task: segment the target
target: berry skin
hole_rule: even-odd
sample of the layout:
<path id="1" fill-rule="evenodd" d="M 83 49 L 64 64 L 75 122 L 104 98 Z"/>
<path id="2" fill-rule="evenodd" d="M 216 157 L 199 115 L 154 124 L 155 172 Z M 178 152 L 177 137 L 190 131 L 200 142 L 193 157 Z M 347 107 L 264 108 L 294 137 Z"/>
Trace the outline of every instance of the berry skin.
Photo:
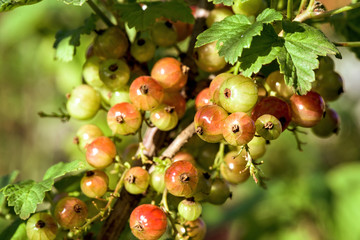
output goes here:
<path id="1" fill-rule="evenodd" d="M 152 39 L 155 44 L 162 47 L 169 47 L 175 44 L 177 40 L 177 34 L 174 27 L 172 23 L 168 21 L 159 21 L 154 24 L 151 33 Z"/>
<path id="2" fill-rule="evenodd" d="M 116 90 L 120 89 L 125 86 L 130 78 L 130 70 L 128 66 L 124 60 L 120 59 L 107 59 L 100 64 L 99 70 L 100 78 L 104 83 L 106 86 L 112 90 Z"/>
<path id="3" fill-rule="evenodd" d="M 240 75 L 235 76 L 227 79 L 221 84 L 219 94 L 220 92 L 219 98 L 221 106 L 227 111 L 231 113 L 238 112 L 247 112 L 253 108 L 256 103 L 258 99 L 258 90 L 256 85 L 253 80 L 244 76 Z"/>
<path id="4" fill-rule="evenodd" d="M 250 174 L 249 170 L 248 168 L 245 172 L 244 170 L 246 166 L 247 162 L 244 157 L 243 154 L 238 155 L 237 151 L 234 151 L 227 153 L 224 158 L 224 160 L 220 167 L 220 172 L 223 178 L 228 182 L 233 184 L 237 184 L 241 183 L 245 181 L 249 178 Z"/>
<path id="5" fill-rule="evenodd" d="M 285 84 L 284 75 L 279 72 L 281 71 L 275 71 L 271 73 L 270 74 L 266 79 L 266 82 L 272 91 L 276 92 L 278 96 L 288 99 L 294 94 L 294 92 L 293 88 Z"/>
<path id="6" fill-rule="evenodd" d="M 81 120 L 86 120 L 90 119 L 95 116 L 99 109 L 100 105 L 101 99 L 99 95 L 91 86 L 87 85 L 80 85 L 75 88 L 72 91 L 66 105 L 67 110 L 70 116 L 76 119 Z"/>
<path id="7" fill-rule="evenodd" d="M 79 128 L 74 139 L 74 142 L 79 146 L 80 150 L 86 152 L 87 145 L 91 143 L 96 138 L 104 135 L 100 128 L 95 125 L 91 124 L 86 124 L 88 125 L 83 125 L 83 126 Z"/>
<path id="8" fill-rule="evenodd" d="M 232 6 L 234 13 L 249 16 L 256 16 L 264 7 L 265 6 L 263 0 L 234 0 L 234 4 Z"/>
<path id="9" fill-rule="evenodd" d="M 164 97 L 162 103 L 166 105 L 174 107 L 179 119 L 181 119 L 184 115 L 186 111 L 186 101 L 184 97 L 178 92 L 169 92 L 165 91 L 164 93 Z"/>
<path id="10" fill-rule="evenodd" d="M 141 63 L 146 62 L 150 60 L 154 57 L 156 48 L 155 44 L 150 40 L 141 38 L 134 41 L 134 42 L 131 46 L 130 51 L 131 55 L 139 62 Z"/>
<path id="11" fill-rule="evenodd" d="M 135 208 L 132 212 L 130 216 L 130 226 L 131 230 L 135 237 L 142 240 L 156 240 L 160 238 L 165 232 L 167 227 L 167 220 L 166 215 L 163 210 L 156 206 L 149 204 L 144 204 Z"/>
<path id="12" fill-rule="evenodd" d="M 282 126 L 280 121 L 275 117 L 269 114 L 266 114 L 261 116 L 256 120 L 255 124 L 256 128 L 256 132 L 262 137 L 267 140 L 273 140 L 279 137 L 282 132 Z"/>
<path id="13" fill-rule="evenodd" d="M 216 8 L 210 11 L 210 13 L 206 20 L 206 24 L 209 29 L 213 24 L 213 23 L 222 21 L 225 18 L 233 15 L 233 12 L 227 8 L 223 7 L 221 8 Z"/>
<path id="14" fill-rule="evenodd" d="M 165 172 L 163 168 L 155 167 L 155 169 L 150 175 L 150 184 L 151 186 L 156 192 L 161 193 L 164 191 L 165 187 Z"/>
<path id="15" fill-rule="evenodd" d="M 180 160 L 182 161 L 173 162 L 170 166 L 165 173 L 165 182 L 167 190 L 174 196 L 185 197 L 191 197 L 195 193 L 199 179 L 198 176 L 198 171 L 194 165 L 190 162 L 185 160 Z"/>
<path id="16" fill-rule="evenodd" d="M 125 177 L 124 185 L 126 190 L 131 194 L 140 194 L 144 192 L 145 192 L 149 185 L 150 181 L 150 176 L 148 172 L 144 169 L 140 167 L 133 167 L 127 171 Z"/>
<path id="17" fill-rule="evenodd" d="M 304 127 L 312 127 L 319 123 L 323 117 L 325 109 L 325 104 L 323 99 L 318 93 L 310 91 L 305 95 L 299 96 L 301 95 L 294 95 L 290 98 L 292 114 L 292 121 L 298 125 Z"/>
<path id="18" fill-rule="evenodd" d="M 228 115 L 226 111 L 222 108 L 216 105 L 206 105 L 201 108 L 196 112 L 194 120 L 195 124 L 195 128 L 197 133 L 200 138 L 207 142 L 214 143 L 221 141 L 223 138 L 223 133 L 222 135 L 223 130 L 224 122 Z"/>
<path id="19" fill-rule="evenodd" d="M 164 93 L 162 86 L 155 81 L 152 77 L 148 76 L 142 76 L 135 79 L 132 83 L 130 87 L 129 93 L 131 102 L 133 103 L 135 107 L 142 110 L 147 111 L 151 110 L 156 107 L 161 103 L 163 99 Z"/>
<path id="20" fill-rule="evenodd" d="M 337 100 L 344 91 L 343 86 L 343 81 L 341 77 L 337 72 L 331 71 L 326 71 L 321 69 L 318 71 L 316 71 L 316 80 L 315 82 L 312 90 L 320 94 L 326 102 L 333 101 Z"/>
<path id="21" fill-rule="evenodd" d="M 325 113 L 325 117 L 317 124 L 313 127 L 312 126 L 312 131 L 316 136 L 320 137 L 325 138 L 329 137 L 334 134 L 338 134 L 340 123 L 340 119 L 336 111 L 330 108 L 327 108 Z"/>
<path id="22" fill-rule="evenodd" d="M 221 106 L 220 101 L 220 87 L 223 82 L 227 79 L 233 77 L 234 75 L 230 73 L 222 73 L 218 75 L 211 81 L 209 88 L 211 98 L 214 103 Z"/>
<path id="23" fill-rule="evenodd" d="M 225 181 L 219 178 L 217 178 L 213 180 L 211 187 L 210 193 L 207 200 L 209 203 L 217 205 L 221 205 L 225 203 L 227 199 L 231 197 L 231 193 L 228 185 Z"/>
<path id="24" fill-rule="evenodd" d="M 195 100 L 195 105 L 197 110 L 201 108 L 203 106 L 208 105 L 212 105 L 211 97 L 210 94 L 210 90 L 209 88 L 205 88 L 198 94 Z"/>
<path id="25" fill-rule="evenodd" d="M 40 213 L 36 213 L 29 218 L 26 224 L 26 229 L 27 237 L 31 240 L 52 240 L 56 238 L 58 227 L 55 221 L 51 215 L 47 213 L 42 212 Z"/>
<path id="26" fill-rule="evenodd" d="M 269 114 L 274 116 L 275 117 L 281 122 L 282 126 L 282 132 L 286 129 L 289 124 L 291 120 L 291 110 L 288 104 L 284 101 L 279 98 L 271 96 L 262 98 L 258 103 L 257 103 L 252 111 L 251 115 L 253 120 L 256 121 L 258 117 L 259 117 L 265 114 Z"/>
<path id="27" fill-rule="evenodd" d="M 201 204 L 195 201 L 191 200 L 186 200 L 186 199 L 182 201 L 181 201 L 178 206 L 178 212 L 181 217 L 188 221 L 193 221 L 200 217 L 200 216 L 202 212 L 202 208 Z"/>
<path id="28" fill-rule="evenodd" d="M 93 56 L 89 58 L 88 58 L 84 64 L 83 67 L 82 74 L 84 79 L 87 84 L 95 88 L 101 87 L 105 84 L 101 81 L 99 74 L 99 67 L 102 60 L 98 57 L 97 56 Z"/>
<path id="29" fill-rule="evenodd" d="M 126 86 L 113 92 L 112 93 L 109 102 L 111 107 L 119 103 L 128 102 L 126 103 L 131 103 L 129 95 L 129 87 Z"/>
<path id="30" fill-rule="evenodd" d="M 263 156 L 265 154 L 266 150 L 266 141 L 263 137 L 259 137 L 255 136 L 247 145 L 248 145 L 250 155 L 254 160 L 259 158 Z M 243 151 L 245 155 L 245 153 L 247 152 Z M 238 149 L 239 151 L 241 150 L 239 149 Z"/>
<path id="31" fill-rule="evenodd" d="M 105 172 L 98 170 L 94 170 L 90 171 L 87 171 L 81 180 L 80 184 L 82 192 L 87 196 L 87 197 L 92 198 L 102 197 L 107 191 L 109 182 L 109 178 Z"/>
<path id="32" fill-rule="evenodd" d="M 174 107 L 172 107 L 164 105 L 160 105 L 154 109 L 150 112 L 150 121 L 158 128 L 163 131 L 169 131 L 173 129 L 177 126 L 178 121 L 178 117 Z"/>
<path id="33" fill-rule="evenodd" d="M 107 115 L 107 122 L 109 127 L 112 131 L 115 134 L 122 135 L 126 135 L 135 133 L 140 127 L 142 123 L 142 118 L 141 114 L 133 104 L 125 102 L 121 103 L 119 103 L 113 106 L 109 111 Z"/>
<path id="34" fill-rule="evenodd" d="M 103 136 L 95 139 L 92 143 L 88 145 L 86 153 L 86 159 L 89 164 L 93 167 L 97 169 L 102 169 L 107 167 L 112 164 L 114 159 L 116 155 L 116 149 L 115 145 L 111 140 L 110 138 Z"/>
<path id="35" fill-rule="evenodd" d="M 109 59 L 116 59 L 124 56 L 127 50 L 129 45 L 128 40 L 125 34 L 122 30 L 117 27 L 109 27 L 103 34 L 99 35 L 95 38 L 93 48 L 94 54 L 102 58 Z"/>
<path id="36" fill-rule="evenodd" d="M 189 68 L 174 58 L 169 57 L 165 57 L 157 61 L 153 67 L 151 73 L 151 77 L 155 79 L 166 91 L 178 91 L 184 87 L 187 81 L 188 77 L 188 72 Z"/>
<path id="37" fill-rule="evenodd" d="M 255 134 L 255 125 L 253 120 L 246 113 L 240 112 L 236 112 L 231 114 L 224 120 L 223 135 L 226 141 L 230 144 L 235 146 L 239 145 L 243 145 L 251 141 L 253 138 Z"/>
<path id="38" fill-rule="evenodd" d="M 184 40 L 189 36 L 190 36 L 193 30 L 193 24 L 186 23 L 179 21 L 175 21 L 177 22 L 172 22 L 173 25 L 177 34 L 177 41 L 179 42 Z"/>
<path id="39" fill-rule="evenodd" d="M 215 72 L 219 71 L 225 67 L 226 63 L 224 57 L 219 56 L 218 51 L 216 48 L 216 41 L 211 43 L 207 44 L 195 49 L 194 52 L 194 58 L 197 65 L 200 69 L 206 72 Z"/>
<path id="40" fill-rule="evenodd" d="M 177 153 L 173 156 L 172 161 L 174 162 L 184 160 L 191 162 L 195 167 L 196 163 L 196 162 L 193 156 L 189 153 L 187 152 L 181 151 Z"/>
<path id="41" fill-rule="evenodd" d="M 54 212 L 54 216 L 58 223 L 64 228 L 70 229 L 75 227 L 79 227 L 83 225 L 85 222 L 87 217 L 88 211 L 87 206 L 84 202 L 77 198 L 73 197 L 66 197 L 59 200 L 59 201 L 56 205 Z"/>
<path id="42" fill-rule="evenodd" d="M 201 219 L 203 218 L 199 218 L 194 221 L 188 221 L 183 224 L 183 226 L 179 225 L 177 225 L 178 233 L 175 239 L 178 240 L 202 240 L 205 238 L 206 232 L 206 227 L 205 222 Z"/>

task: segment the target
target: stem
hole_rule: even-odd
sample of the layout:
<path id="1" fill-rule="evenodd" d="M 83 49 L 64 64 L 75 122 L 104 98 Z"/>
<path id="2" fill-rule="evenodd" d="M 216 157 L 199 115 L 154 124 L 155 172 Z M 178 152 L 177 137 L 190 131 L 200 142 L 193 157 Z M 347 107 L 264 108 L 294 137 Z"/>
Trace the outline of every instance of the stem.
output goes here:
<path id="1" fill-rule="evenodd" d="M 304 10 L 307 3 L 307 0 L 301 0 L 300 7 L 299 5 L 298 13 L 302 12 Z"/>
<path id="2" fill-rule="evenodd" d="M 234 65 L 234 69 L 233 73 L 234 75 L 238 75 L 240 66 L 241 64 L 241 62 L 237 62 L 235 66 Z"/>
<path id="3" fill-rule="evenodd" d="M 288 0 L 287 7 L 287 19 L 291 21 L 293 17 L 293 0 Z"/>
<path id="4" fill-rule="evenodd" d="M 298 133 L 301 133 L 306 134 L 306 132 L 303 132 L 297 129 L 297 127 L 292 127 L 294 128 L 288 128 L 288 130 L 292 132 L 294 135 L 295 139 L 297 143 L 297 147 L 299 151 L 303 151 L 302 146 L 303 145 L 307 143 L 301 141 L 298 135 Z"/>
<path id="5" fill-rule="evenodd" d="M 59 119 L 63 122 L 66 122 L 70 120 L 70 115 L 60 108 L 59 109 L 59 113 L 53 112 L 49 114 L 42 111 L 38 112 L 38 115 L 43 118 L 47 117 L 50 118 L 61 118 Z"/>
<path id="6" fill-rule="evenodd" d="M 270 4 L 270 8 L 275 9 L 276 10 L 278 2 L 278 0 L 271 0 Z"/>
<path id="7" fill-rule="evenodd" d="M 193 121 L 189 126 L 184 129 L 173 141 L 168 147 L 162 154 L 163 157 L 166 157 L 171 159 L 180 149 L 193 135 L 195 132 L 195 125 Z"/>
<path id="8" fill-rule="evenodd" d="M 319 12 L 311 12 L 309 18 L 314 19 L 316 19 L 330 17 L 337 14 L 352 10 L 360 7 L 360 2 L 353 4 L 329 11 L 323 12 L 317 13 Z"/>
<path id="9" fill-rule="evenodd" d="M 310 0 L 310 1 L 307 7 L 306 11 L 311 12 L 312 12 L 315 2 L 315 0 Z"/>
<path id="10" fill-rule="evenodd" d="M 356 41 L 358 42 L 334 42 L 335 47 L 336 46 L 345 47 L 360 47 L 360 41 Z"/>
<path id="11" fill-rule="evenodd" d="M 165 188 L 163 192 L 161 203 L 159 203 L 163 206 L 163 210 L 164 209 L 167 216 L 170 221 L 171 224 L 174 231 L 174 235 L 175 237 L 178 233 L 178 232 L 175 225 L 175 220 L 172 218 L 171 213 L 168 206 L 167 199 L 167 189 Z"/>
<path id="12" fill-rule="evenodd" d="M 87 2 L 88 4 L 91 8 L 96 14 L 97 15 L 99 16 L 108 27 L 113 27 L 114 25 L 110 20 L 98 7 L 93 1 L 94 0 L 88 0 Z"/>
<path id="13" fill-rule="evenodd" d="M 218 169 L 223 161 L 224 156 L 224 152 L 225 144 L 222 142 L 221 141 L 219 148 L 219 149 L 215 157 L 214 163 L 212 167 L 210 168 L 214 169 Z"/>

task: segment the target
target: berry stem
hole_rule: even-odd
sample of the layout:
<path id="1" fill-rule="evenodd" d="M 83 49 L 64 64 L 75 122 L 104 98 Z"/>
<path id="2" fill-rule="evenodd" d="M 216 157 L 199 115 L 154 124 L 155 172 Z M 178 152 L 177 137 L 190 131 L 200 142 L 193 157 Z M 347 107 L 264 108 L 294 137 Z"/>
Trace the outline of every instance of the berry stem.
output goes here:
<path id="1" fill-rule="evenodd" d="M 356 41 L 358 42 L 334 42 L 335 47 L 336 46 L 345 47 L 360 47 L 360 41 Z"/>
<path id="2" fill-rule="evenodd" d="M 256 184 L 265 189 L 267 187 L 265 182 L 266 178 L 264 175 L 264 173 L 262 171 L 257 165 L 261 165 L 263 162 L 258 163 L 254 162 L 250 154 L 248 145 L 246 143 L 243 148 L 240 150 L 240 154 L 242 150 L 245 149 L 246 153 L 245 158 L 247 162 L 247 164 L 245 168 L 241 171 L 243 172 L 249 169 L 250 173 Z"/>
<path id="3" fill-rule="evenodd" d="M 301 2 L 299 6 L 298 13 L 300 13 L 305 9 L 307 2 L 307 0 L 301 0 Z"/>
<path id="4" fill-rule="evenodd" d="M 222 141 L 219 146 L 219 149 L 215 157 L 214 163 L 212 167 L 210 168 L 213 169 L 218 170 L 220 166 L 223 161 L 224 157 L 224 153 L 225 145 Z"/>
<path id="5" fill-rule="evenodd" d="M 296 128 L 298 127 L 292 127 L 294 128 L 289 128 L 287 129 L 293 133 L 297 143 L 297 147 L 299 151 L 303 151 L 302 146 L 302 145 L 306 144 L 306 142 L 302 142 L 299 137 L 298 134 L 298 133 L 307 134 L 306 132 L 301 131 Z"/>
<path id="6" fill-rule="evenodd" d="M 114 25 L 110 20 L 99 8 L 93 1 L 94 0 L 88 0 L 87 2 L 91 9 L 95 12 L 97 16 L 99 16 L 108 27 L 113 27 Z"/>
<path id="7" fill-rule="evenodd" d="M 175 221 L 171 215 L 171 213 L 168 206 L 167 199 L 167 189 L 165 188 L 162 195 L 162 199 L 160 203 L 163 207 L 163 209 L 169 220 L 172 226 L 174 232 L 174 236 L 175 236 L 179 233 L 178 232 L 175 225 Z"/>
<path id="8" fill-rule="evenodd" d="M 63 110 L 64 109 L 59 108 L 59 113 L 53 112 L 49 114 L 42 111 L 38 112 L 38 115 L 43 118 L 47 117 L 52 118 L 61 118 L 59 119 L 63 122 L 66 122 L 70 120 L 70 115 Z"/>
<path id="9" fill-rule="evenodd" d="M 239 70 L 241 62 L 237 62 L 235 66 L 234 67 L 233 73 L 234 75 L 238 75 L 239 74 Z"/>
<path id="10" fill-rule="evenodd" d="M 287 19 L 291 21 L 293 17 L 293 0 L 288 0 L 287 7 Z"/>

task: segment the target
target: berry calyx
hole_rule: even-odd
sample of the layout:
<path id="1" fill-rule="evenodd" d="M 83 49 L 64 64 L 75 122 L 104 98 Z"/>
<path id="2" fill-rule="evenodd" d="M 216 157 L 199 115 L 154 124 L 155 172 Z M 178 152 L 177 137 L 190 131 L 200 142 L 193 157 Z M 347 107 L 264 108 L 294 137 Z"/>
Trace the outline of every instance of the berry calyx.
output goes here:
<path id="1" fill-rule="evenodd" d="M 282 126 L 280 121 L 275 117 L 269 114 L 264 114 L 257 119 L 255 123 L 256 128 L 256 132 L 262 137 L 267 140 L 273 140 L 279 137 L 282 132 Z"/>

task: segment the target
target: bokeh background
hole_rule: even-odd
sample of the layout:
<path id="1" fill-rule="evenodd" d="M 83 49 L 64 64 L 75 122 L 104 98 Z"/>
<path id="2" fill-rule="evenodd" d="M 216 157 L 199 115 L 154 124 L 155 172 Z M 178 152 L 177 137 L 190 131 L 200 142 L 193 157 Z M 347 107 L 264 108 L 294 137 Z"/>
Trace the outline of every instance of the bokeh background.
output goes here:
<path id="1" fill-rule="evenodd" d="M 232 240 L 249 239 L 286 240 L 309 239 L 360 240 L 360 234 L 360 94 L 360 63 L 351 52 L 341 47 L 344 60 L 335 60 L 336 64 L 335 68 L 343 77 L 345 84 L 345 94 L 337 101 L 329 105 L 341 115 L 341 127 L 340 134 L 326 139 L 315 138 L 309 130 L 307 135 L 301 135 L 301 139 L 307 142 L 302 152 L 297 150 L 295 139 L 291 133 L 286 133 L 268 146 L 262 169 L 269 178 L 267 190 L 261 189 L 250 180 L 243 184 L 232 188 L 234 198 L 221 207 L 204 204 L 203 217 L 208 225 L 208 239 L 227 239 Z M 40 180 L 48 167 L 60 161 L 68 161 L 85 157 L 72 142 L 75 132 L 84 122 L 73 120 L 64 124 L 58 119 L 40 118 L 36 113 L 40 111 L 53 112 L 64 106 L 66 100 L 65 95 L 75 86 L 81 83 L 81 73 L 86 48 L 94 36 L 82 36 L 82 44 L 77 50 L 77 55 L 71 63 L 65 63 L 54 60 L 54 51 L 52 47 L 55 33 L 60 29 L 71 29 L 80 26 L 91 11 L 87 6 L 82 7 L 66 6 L 61 1 L 46 0 L 36 5 L 19 8 L 13 11 L 0 14 L 0 176 L 5 175 L 16 169 L 20 171 L 19 180 L 29 179 Z M 346 4 L 347 1 L 325 1 L 325 4 L 330 9 Z M 322 27 L 330 38 L 338 40 L 328 24 Z M 103 130 L 108 132 L 100 113 L 94 121 L 98 122 Z"/>

